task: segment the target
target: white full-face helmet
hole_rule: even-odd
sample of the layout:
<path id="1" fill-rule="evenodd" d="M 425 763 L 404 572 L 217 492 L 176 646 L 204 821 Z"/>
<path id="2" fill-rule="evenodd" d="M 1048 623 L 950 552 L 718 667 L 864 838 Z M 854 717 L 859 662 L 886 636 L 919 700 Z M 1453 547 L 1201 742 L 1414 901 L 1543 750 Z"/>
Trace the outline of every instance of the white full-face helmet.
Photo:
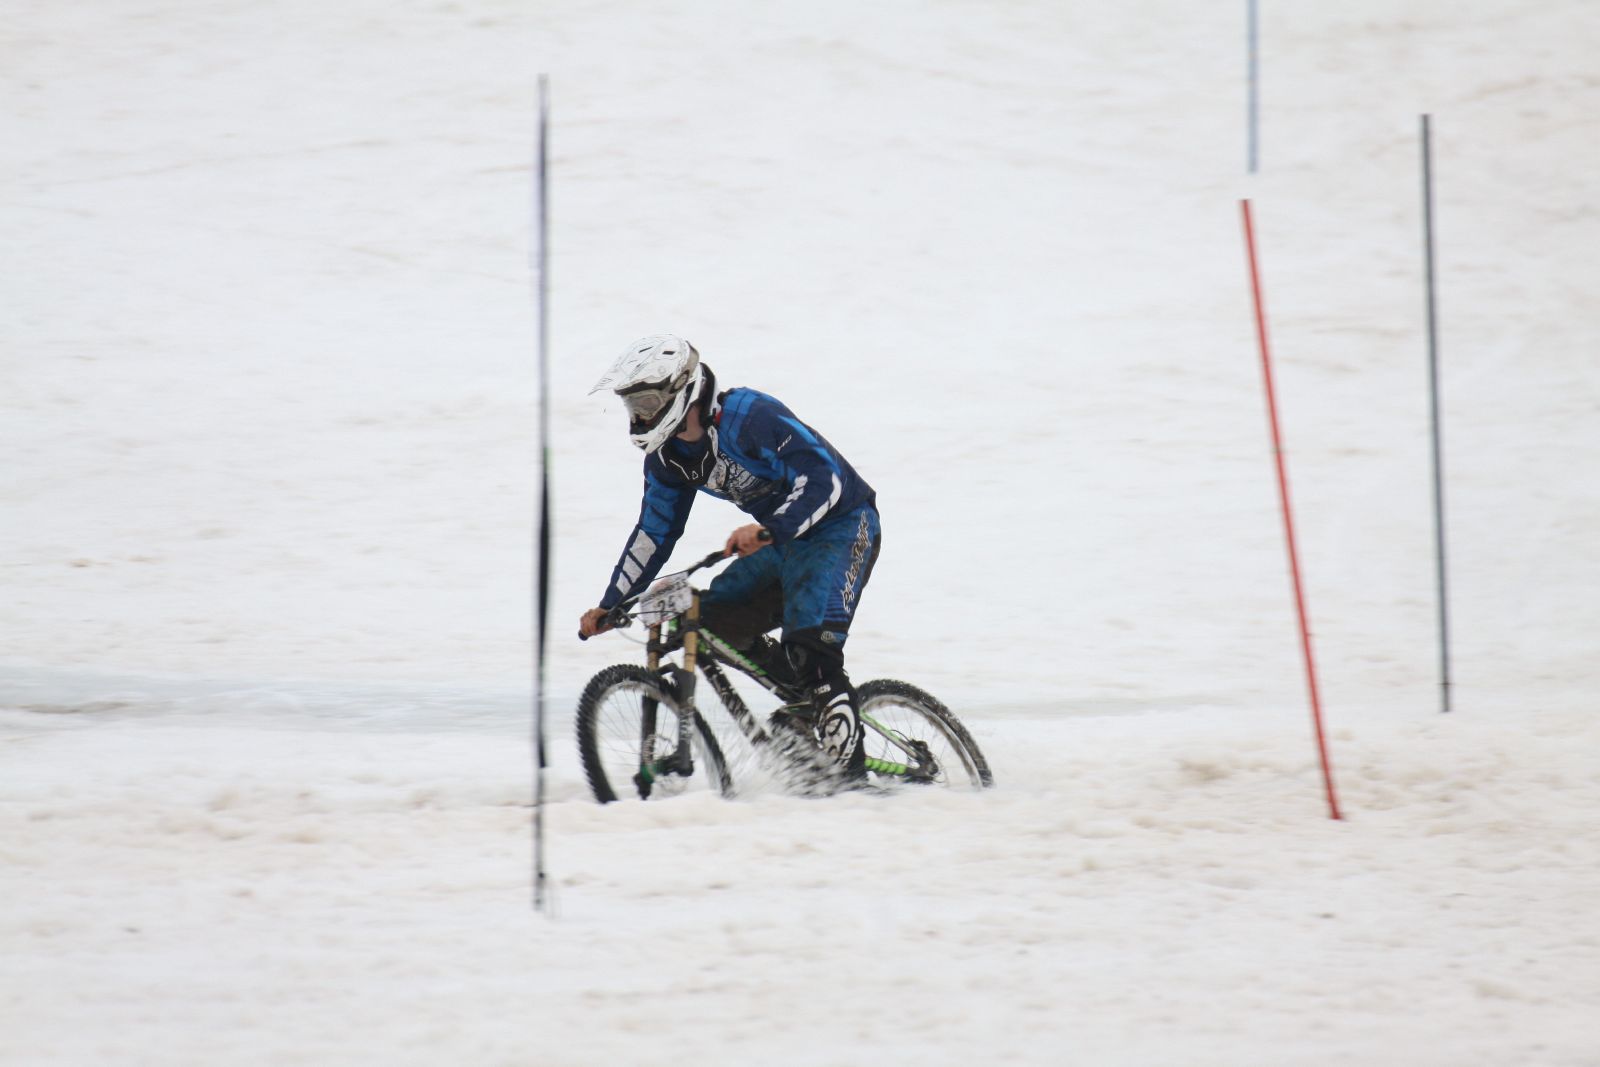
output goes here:
<path id="1" fill-rule="evenodd" d="M 691 404 L 697 399 L 705 374 L 698 353 L 690 343 L 674 335 L 653 335 L 633 342 L 589 392 L 610 389 L 622 399 L 628 411 L 630 438 L 635 445 L 647 453 L 654 453 L 678 430 Z"/>

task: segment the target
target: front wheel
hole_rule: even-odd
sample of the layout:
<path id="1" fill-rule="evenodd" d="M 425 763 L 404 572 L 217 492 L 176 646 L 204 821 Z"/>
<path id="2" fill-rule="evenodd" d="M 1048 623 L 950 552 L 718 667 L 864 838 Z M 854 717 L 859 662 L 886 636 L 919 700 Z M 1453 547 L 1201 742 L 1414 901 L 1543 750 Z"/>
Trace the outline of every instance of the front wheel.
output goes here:
<path id="1" fill-rule="evenodd" d="M 686 717 L 674 688 L 661 676 L 637 665 L 619 665 L 604 669 L 590 680 L 578 703 L 577 731 L 580 759 L 593 794 L 601 804 L 623 799 L 651 799 L 705 788 L 729 796 L 734 787 L 717 740 L 697 712 Z"/>
<path id="2" fill-rule="evenodd" d="M 993 777 L 985 758 L 966 729 L 945 705 L 920 688 L 900 681 L 882 679 L 865 682 L 856 688 L 863 725 L 868 769 L 880 778 L 893 778 L 910 782 L 976 789 L 993 786 Z"/>

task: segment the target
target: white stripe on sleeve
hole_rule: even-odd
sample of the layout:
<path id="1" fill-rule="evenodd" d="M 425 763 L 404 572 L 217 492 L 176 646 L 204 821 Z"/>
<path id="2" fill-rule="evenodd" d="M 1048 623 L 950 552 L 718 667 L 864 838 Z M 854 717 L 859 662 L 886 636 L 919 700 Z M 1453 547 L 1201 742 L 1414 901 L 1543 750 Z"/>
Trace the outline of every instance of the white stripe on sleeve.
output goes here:
<path id="1" fill-rule="evenodd" d="M 647 566 L 655 553 L 657 546 L 645 532 L 641 530 L 630 547 L 629 554 L 636 559 L 640 568 Z"/>

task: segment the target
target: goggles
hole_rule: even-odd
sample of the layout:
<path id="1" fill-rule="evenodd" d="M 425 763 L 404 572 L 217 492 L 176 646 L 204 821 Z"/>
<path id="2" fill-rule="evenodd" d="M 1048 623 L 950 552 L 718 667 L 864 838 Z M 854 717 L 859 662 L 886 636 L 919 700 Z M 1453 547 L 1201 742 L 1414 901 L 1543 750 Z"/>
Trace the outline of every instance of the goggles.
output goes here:
<path id="1" fill-rule="evenodd" d="M 640 383 L 618 394 L 626 407 L 631 425 L 640 430 L 652 428 L 671 406 L 679 390 L 671 389 L 671 383 Z"/>

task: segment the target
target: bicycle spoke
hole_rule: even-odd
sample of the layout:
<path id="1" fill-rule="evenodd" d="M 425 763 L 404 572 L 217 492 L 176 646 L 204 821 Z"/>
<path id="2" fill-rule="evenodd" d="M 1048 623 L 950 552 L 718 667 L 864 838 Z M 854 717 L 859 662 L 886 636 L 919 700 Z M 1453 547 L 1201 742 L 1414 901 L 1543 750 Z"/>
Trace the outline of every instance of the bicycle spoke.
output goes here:
<path id="1" fill-rule="evenodd" d="M 703 789 L 725 792 L 730 786 L 721 770 L 721 756 L 699 722 L 685 723 L 660 678 L 640 668 L 621 666 L 601 672 L 590 684 L 580 702 L 579 747 L 585 770 L 597 800 L 652 799 Z"/>

